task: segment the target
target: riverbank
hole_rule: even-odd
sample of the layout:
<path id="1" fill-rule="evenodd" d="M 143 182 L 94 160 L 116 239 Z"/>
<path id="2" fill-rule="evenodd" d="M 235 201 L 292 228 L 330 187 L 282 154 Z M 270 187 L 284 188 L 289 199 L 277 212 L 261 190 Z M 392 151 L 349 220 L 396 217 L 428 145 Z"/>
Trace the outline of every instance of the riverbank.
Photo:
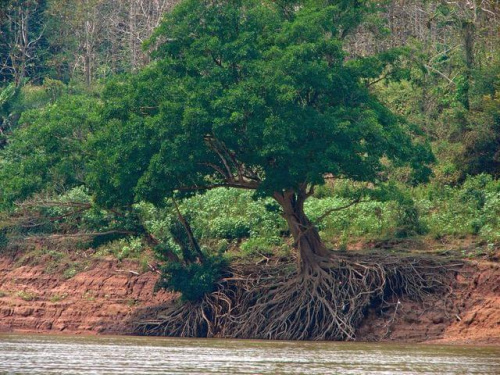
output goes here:
<path id="1" fill-rule="evenodd" d="M 26 265 L 18 267 L 14 259 L 3 256 L 0 260 L 0 331 L 7 332 L 76 333 L 94 334 L 107 333 L 129 333 L 131 327 L 127 327 L 126 320 L 136 309 L 155 304 L 166 302 L 172 298 L 172 294 L 162 291 L 152 294 L 158 275 L 154 272 L 139 272 L 139 263 L 132 261 L 118 261 L 111 258 L 92 263 L 88 268 L 68 279 L 59 273 L 48 273 L 42 265 Z"/>
<path id="2" fill-rule="evenodd" d="M 154 285 L 159 275 L 154 270 L 144 271 L 138 262 L 127 260 L 119 261 L 110 257 L 103 260 L 88 262 L 84 270 L 69 277 L 60 272 L 48 272 L 43 265 L 19 265 L 19 261 L 13 257 L 0 257 L 0 332 L 9 332 L 103 334 L 132 334 L 134 330 L 134 317 L 148 312 L 161 311 L 161 306 L 175 298 L 174 294 L 163 291 L 153 293 Z M 430 296 L 423 304 L 405 299 L 393 301 L 392 307 L 383 311 L 371 308 L 356 334 L 357 341 L 428 342 L 437 343 L 482 344 L 500 345 L 500 266 L 497 262 L 471 261 L 456 276 L 456 284 L 445 298 L 434 298 Z"/>

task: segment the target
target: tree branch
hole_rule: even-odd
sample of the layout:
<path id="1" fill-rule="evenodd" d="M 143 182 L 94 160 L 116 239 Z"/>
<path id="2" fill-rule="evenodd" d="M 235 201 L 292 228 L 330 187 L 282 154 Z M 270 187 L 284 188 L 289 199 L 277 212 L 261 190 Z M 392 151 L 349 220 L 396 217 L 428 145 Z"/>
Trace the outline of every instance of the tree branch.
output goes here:
<path id="1" fill-rule="evenodd" d="M 456 83 L 443 73 L 438 70 L 430 65 L 424 64 L 424 66 L 426 69 L 434 71 L 436 73 L 444 78 L 451 84 L 456 85 Z"/>
<path id="2" fill-rule="evenodd" d="M 348 208 L 356 204 L 366 202 L 368 201 L 365 201 L 361 200 L 361 198 L 357 198 L 356 200 L 352 201 L 348 204 L 344 206 L 338 207 L 333 208 L 328 210 L 318 218 L 314 224 L 315 225 L 319 223 L 323 220 L 328 216 L 334 212 L 340 211 Z"/>
<path id="3" fill-rule="evenodd" d="M 199 163 L 199 165 L 201 165 L 209 167 L 213 169 L 217 172 L 222 175 L 225 180 L 229 179 L 229 177 L 224 171 L 224 170 L 215 164 L 211 163 Z"/>
<path id="4" fill-rule="evenodd" d="M 221 187 L 231 187 L 251 190 L 255 190 L 259 187 L 259 183 L 250 181 L 248 182 L 225 182 L 213 184 L 205 185 L 182 186 L 177 188 L 177 190 L 182 191 L 194 191 L 209 190 Z"/>
<path id="5" fill-rule="evenodd" d="M 209 148 L 217 154 L 221 160 L 226 169 L 227 173 L 228 179 L 232 180 L 234 179 L 232 173 L 230 166 L 226 159 L 220 151 L 216 144 L 217 141 L 214 137 L 210 136 L 205 136 L 205 140 Z"/>

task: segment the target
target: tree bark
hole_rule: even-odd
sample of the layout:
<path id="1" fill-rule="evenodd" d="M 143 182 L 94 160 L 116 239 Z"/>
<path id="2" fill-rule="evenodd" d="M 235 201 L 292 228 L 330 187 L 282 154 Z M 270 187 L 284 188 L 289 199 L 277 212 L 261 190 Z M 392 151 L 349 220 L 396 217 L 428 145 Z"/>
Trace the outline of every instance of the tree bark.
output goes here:
<path id="1" fill-rule="evenodd" d="M 470 108 L 470 85 L 472 78 L 472 73 L 474 66 L 474 53 L 475 31 L 475 26 L 473 22 L 468 20 L 462 22 L 462 28 L 464 40 L 465 59 L 466 65 L 465 80 L 466 80 L 463 91 L 464 91 L 462 101 L 466 109 L 469 110 Z"/>
<path id="2" fill-rule="evenodd" d="M 129 10 L 129 47 L 130 59 L 131 71 L 135 71 L 138 66 L 138 52 L 137 43 L 136 36 L 137 38 L 136 31 L 136 23 L 137 5 L 135 0 L 130 1 Z"/>
<path id="3" fill-rule="evenodd" d="M 200 263 L 204 263 L 205 261 L 205 257 L 195 237 L 191 227 L 189 223 L 182 214 L 178 205 L 175 199 L 172 196 L 172 200 L 174 204 L 177 214 L 179 222 L 181 223 L 185 230 L 188 237 L 190 243 L 193 249 L 196 253 L 199 259 Z"/>
<path id="4" fill-rule="evenodd" d="M 274 199 L 279 203 L 283 210 L 282 214 L 288 225 L 291 234 L 294 240 L 294 245 L 297 249 L 299 266 L 300 270 L 303 271 L 312 266 L 316 265 L 320 259 L 328 257 L 328 251 L 325 246 L 320 237 L 318 230 L 308 218 L 304 211 L 304 203 L 308 196 L 304 188 L 297 192 L 292 190 L 285 191 L 284 193 L 274 192 Z"/>

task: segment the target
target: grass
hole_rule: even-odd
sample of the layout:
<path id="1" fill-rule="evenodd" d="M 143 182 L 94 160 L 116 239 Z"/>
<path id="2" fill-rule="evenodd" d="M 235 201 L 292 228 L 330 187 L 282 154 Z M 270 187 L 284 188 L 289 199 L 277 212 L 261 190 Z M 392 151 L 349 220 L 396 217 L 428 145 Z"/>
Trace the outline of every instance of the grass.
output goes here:
<path id="1" fill-rule="evenodd" d="M 16 293 L 16 296 L 20 298 L 25 301 L 34 301 L 38 299 L 38 295 L 34 293 L 25 291 L 20 291 Z"/>
<path id="2" fill-rule="evenodd" d="M 49 301 L 53 303 L 56 303 L 61 301 L 67 298 L 68 294 L 67 293 L 64 293 L 60 294 L 55 294 L 50 297 Z"/>
<path id="3" fill-rule="evenodd" d="M 96 300 L 94 299 L 96 299 L 93 291 L 89 290 L 84 293 L 83 292 L 82 298 L 85 300 L 91 302 Z"/>

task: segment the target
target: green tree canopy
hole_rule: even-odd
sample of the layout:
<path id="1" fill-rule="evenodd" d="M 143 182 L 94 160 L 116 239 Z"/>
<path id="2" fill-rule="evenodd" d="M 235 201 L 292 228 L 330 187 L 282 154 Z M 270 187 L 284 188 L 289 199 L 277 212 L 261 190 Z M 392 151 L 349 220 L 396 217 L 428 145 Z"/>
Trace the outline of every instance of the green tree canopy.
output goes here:
<path id="1" fill-rule="evenodd" d="M 342 46 L 342 39 L 361 22 L 363 12 L 370 8 L 368 1 L 312 1 L 280 2 L 256 0 L 246 1 L 205 1 L 185 0 L 168 15 L 149 44 L 154 49 L 154 62 L 138 74 L 110 84 L 106 91 L 104 117 L 108 123 L 93 141 L 96 157 L 92 164 L 89 182 L 101 203 L 108 205 L 127 204 L 142 199 L 157 203 L 175 192 L 202 190 L 221 186 L 254 189 L 260 194 L 274 197 L 283 208 L 283 214 L 298 245 L 302 259 L 307 263 L 313 255 L 326 255 L 318 234 L 303 212 L 303 203 L 317 185 L 323 183 L 325 174 L 362 181 L 376 181 L 381 178 L 388 160 L 394 165 L 410 165 L 421 179 L 430 174 L 426 164 L 433 159 L 426 146 L 414 144 L 405 126 L 370 93 L 366 82 L 379 76 L 388 62 L 397 56 L 392 53 L 366 58 L 347 58 Z"/>
<path id="2" fill-rule="evenodd" d="M 24 112 L 20 120 L 20 126 L 10 135 L 8 145 L 0 154 L 0 205 L 9 206 L 16 200 L 24 199 L 37 192 L 50 190 L 59 194 L 66 189 L 83 184 L 85 179 L 86 160 L 85 147 L 86 141 L 90 134 L 95 131 L 99 123 L 99 101 L 94 98 L 84 95 L 67 95 L 41 109 L 35 109 Z"/>

